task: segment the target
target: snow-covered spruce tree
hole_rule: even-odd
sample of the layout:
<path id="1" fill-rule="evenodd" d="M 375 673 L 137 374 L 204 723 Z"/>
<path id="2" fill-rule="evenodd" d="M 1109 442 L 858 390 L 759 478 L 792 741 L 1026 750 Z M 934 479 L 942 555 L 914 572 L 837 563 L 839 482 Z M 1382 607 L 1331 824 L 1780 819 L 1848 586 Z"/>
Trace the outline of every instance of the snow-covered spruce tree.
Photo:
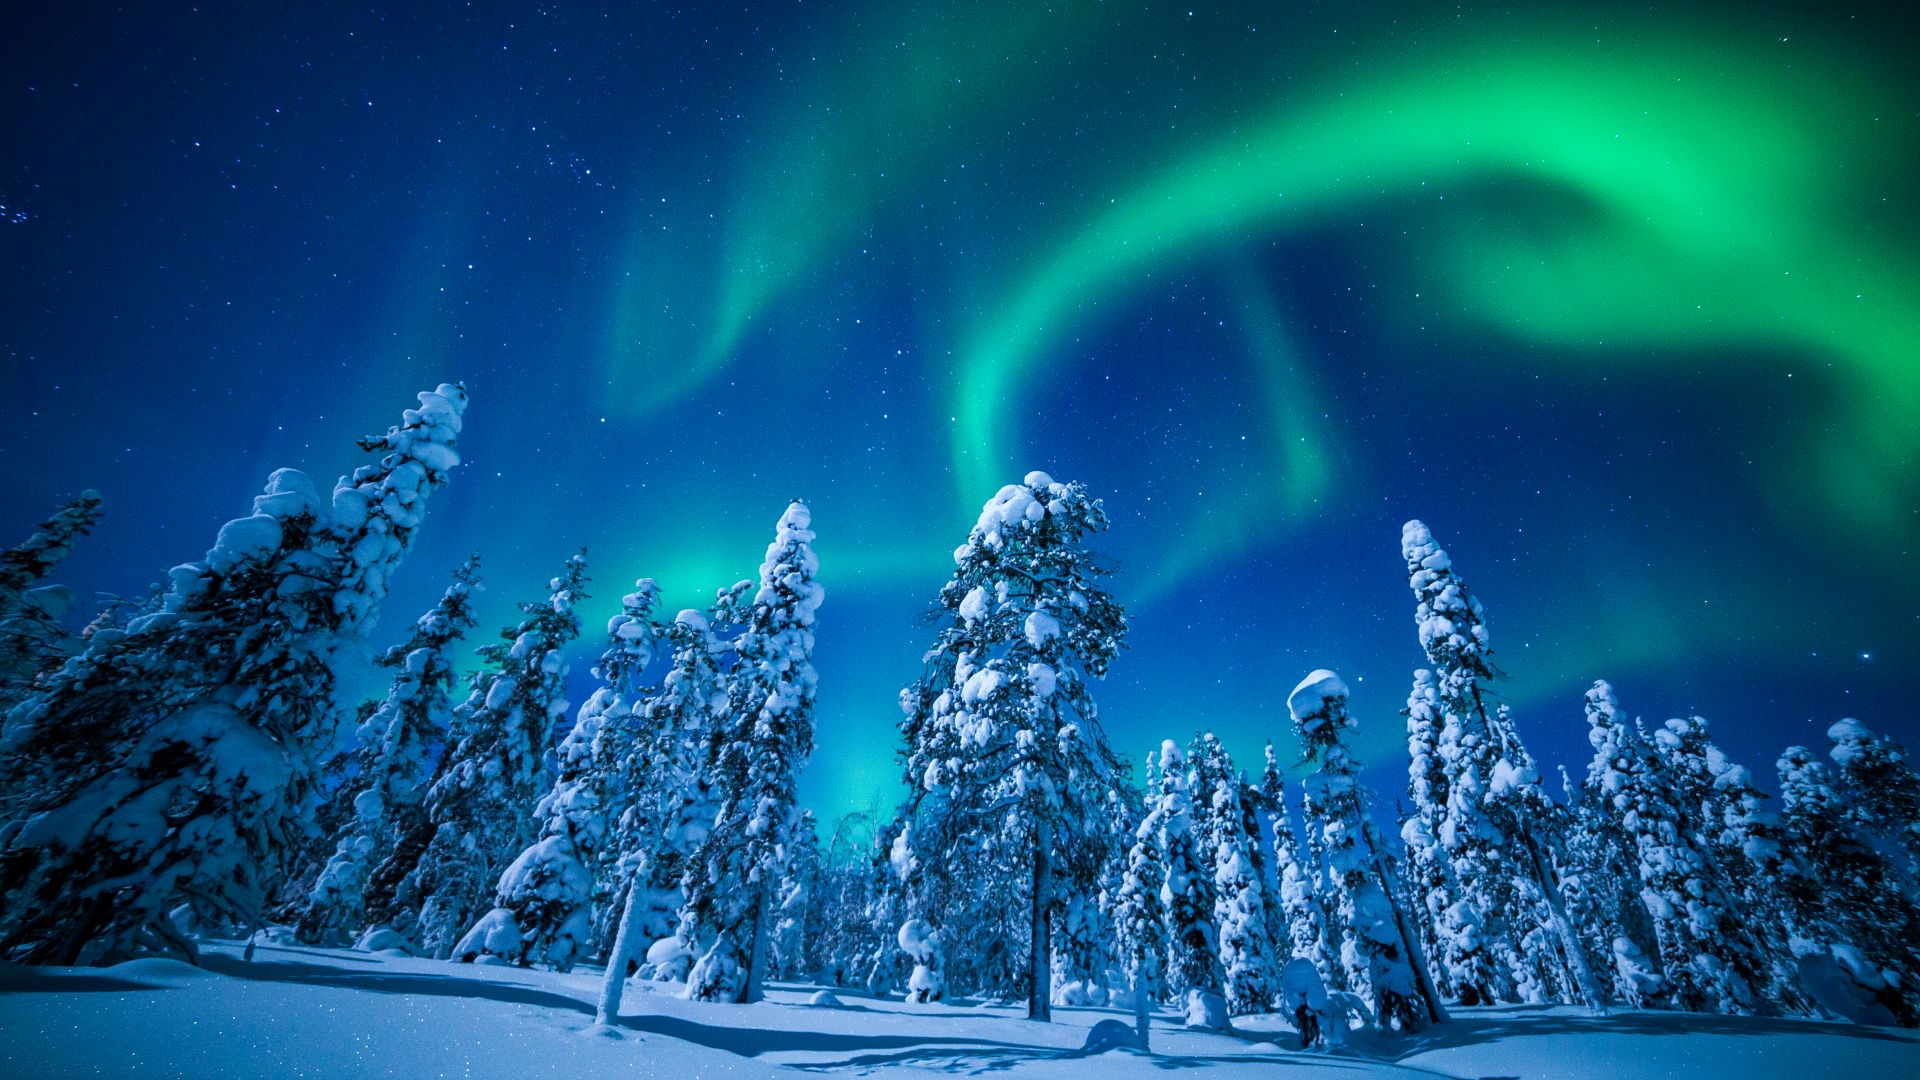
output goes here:
<path id="1" fill-rule="evenodd" d="M 71 500 L 38 526 L 33 535 L 17 546 L 0 553 L 0 714 L 25 697 L 38 677 L 58 667 L 73 650 L 78 641 L 60 621 L 73 604 L 73 593 L 62 586 L 35 586 L 67 555 L 75 541 L 89 531 L 101 513 L 102 497 L 90 489 Z"/>
<path id="2" fill-rule="evenodd" d="M 1060 484 L 1035 471 L 988 500 L 966 543 L 955 551 L 956 571 L 938 597 L 944 623 L 919 681 L 903 695 L 906 772 L 913 788 L 903 814 L 913 825 L 907 833 L 920 866 L 991 866 L 996 891 L 1026 900 L 1025 957 L 1015 984 L 971 988 L 1002 996 L 1025 990 L 1032 1019 L 1050 1016 L 1053 919 L 1063 900 L 1054 880 L 1057 868 L 1098 864 L 1086 850 L 1110 843 L 1103 805 L 1120 765 L 1107 745 L 1089 689 L 1089 679 L 1103 677 L 1125 640 L 1125 613 L 1098 582 L 1104 572 L 1086 543 L 1108 524 L 1103 508 L 1078 484 Z M 960 925 L 947 912 L 934 920 L 946 928 Z"/>
<path id="3" fill-rule="evenodd" d="M 1726 923 L 1714 946 L 1717 961 L 1730 969 L 1747 994 L 1740 1003 L 1743 1010 L 1765 1013 L 1791 1008 L 1796 979 L 1768 955 L 1764 921 L 1756 919 L 1743 902 L 1742 882 L 1753 879 L 1753 868 L 1742 849 L 1726 836 L 1727 792 L 1719 785 L 1728 772 L 1724 755 L 1710 740 L 1708 722 L 1700 716 L 1671 719 L 1654 732 L 1653 742 L 1660 786 L 1678 808 L 1678 825 L 1688 833 L 1693 844 L 1706 855 L 1710 889 L 1724 904 Z"/>
<path id="4" fill-rule="evenodd" d="M 1848 791 L 1848 816 L 1866 833 L 1900 845 L 1904 852 L 1901 868 L 1909 894 L 1920 895 L 1920 780 L 1903 747 L 1856 719 L 1845 718 L 1829 727 L 1827 734 L 1833 745 L 1828 754 L 1838 769 L 1840 782 Z"/>
<path id="5" fill-rule="evenodd" d="M 522 621 L 502 629 L 501 640 L 476 650 L 486 666 L 471 677 L 468 698 L 455 710 L 453 728 L 457 742 L 449 752 L 446 766 L 426 794 L 426 808 L 435 831 L 417 865 L 396 890 L 396 905 L 415 914 L 399 924 L 428 954 L 444 959 L 454 955 L 456 944 L 465 947 L 460 959 L 471 960 L 483 950 L 511 956 L 519 946 L 504 926 L 499 941 L 464 933 L 487 906 L 487 899 L 503 868 L 534 838 L 534 807 L 549 785 L 549 758 L 553 728 L 566 709 L 566 650 L 581 628 L 575 605 L 585 597 L 586 565 L 584 554 L 570 558 L 561 576 L 550 580 L 547 600 L 521 603 Z"/>
<path id="6" fill-rule="evenodd" d="M 1218 930 L 1214 920 L 1214 868 L 1202 861 L 1194 833 L 1186 763 L 1177 745 L 1171 739 L 1162 743 L 1160 762 L 1161 777 L 1156 808 L 1149 819 L 1157 826 L 1166 872 L 1162 893 L 1168 928 L 1167 990 L 1180 1001 L 1189 1026 L 1216 1027 L 1225 1025 L 1225 972 L 1219 955 Z"/>
<path id="7" fill-rule="evenodd" d="M 1658 943 L 1652 920 L 1641 899 L 1636 836 L 1626 816 L 1642 799 L 1633 785 L 1641 782 L 1644 771 L 1634 729 L 1624 721 L 1610 684 L 1597 680 L 1586 693 L 1585 706 L 1589 742 L 1595 751 L 1583 780 L 1568 843 L 1571 875 L 1578 881 L 1569 902 L 1577 905 L 1576 921 L 1588 931 L 1590 954 L 1599 952 L 1612 972 L 1612 996 L 1636 1008 L 1664 1005 L 1670 988 L 1651 957 L 1658 955 Z"/>
<path id="8" fill-rule="evenodd" d="M 1320 770 L 1305 781 L 1307 820 L 1322 831 L 1343 945 L 1354 954 L 1343 959 L 1348 970 L 1359 969 L 1370 1004 L 1379 1022 L 1409 1032 L 1444 1016 L 1428 973 L 1416 968 L 1415 937 L 1409 918 L 1395 908 L 1378 839 L 1367 818 L 1366 795 L 1358 780 L 1359 764 L 1345 745 L 1348 734 L 1357 728 L 1347 708 L 1348 689 L 1333 671 L 1312 671 L 1290 694 L 1287 704 L 1307 762 L 1317 762 Z"/>
<path id="9" fill-rule="evenodd" d="M 1212 732 L 1199 732 L 1189 742 L 1186 750 L 1187 788 L 1193 803 L 1193 830 L 1197 855 L 1208 865 L 1216 865 L 1218 849 L 1239 826 L 1238 820 L 1227 821 L 1214 811 L 1213 799 L 1220 786 L 1234 776 L 1233 763 L 1223 744 Z"/>
<path id="10" fill-rule="evenodd" d="M 1561 983 L 1595 1009 L 1605 1005 L 1568 918 L 1550 839 L 1539 835 L 1537 816 L 1527 811 L 1542 800 L 1537 773 L 1511 726 L 1489 715 L 1482 684 L 1495 678 L 1483 610 L 1424 524 L 1414 519 L 1403 526 L 1402 550 L 1417 603 L 1416 618 L 1421 645 L 1433 667 L 1434 697 L 1441 724 L 1437 745 L 1448 785 L 1437 834 L 1458 888 L 1436 927 L 1451 981 L 1464 1004 L 1517 994 L 1542 964 L 1538 957 L 1553 950 L 1565 966 Z M 1534 938 L 1531 959 L 1522 928 L 1550 924 L 1557 950 Z"/>
<path id="11" fill-rule="evenodd" d="M 623 600 L 621 613 L 609 620 L 607 647 L 594 671 L 607 682 L 578 711 L 574 725 L 558 746 L 554 784 L 533 809 L 541 827 L 537 839 L 514 859 L 500 875 L 493 907 L 454 949 L 456 956 L 490 954 L 523 966 L 538 962 L 563 972 L 592 951 L 592 915 L 596 875 L 608 829 L 603 759 L 595 754 L 603 739 L 620 739 L 637 695 L 636 681 L 652 660 L 655 637 L 653 614 L 659 591 L 652 579 L 641 579 Z"/>
<path id="12" fill-rule="evenodd" d="M 340 716 L 335 697 L 341 666 L 359 659 L 390 579 L 410 545 L 430 493 L 447 481 L 466 398 L 461 387 L 442 385 L 404 413 L 401 424 L 359 444 L 382 455 L 337 484 L 329 505 L 296 470 L 276 471 L 250 517 L 227 523 L 204 560 L 172 569 L 169 588 L 122 628 L 103 628 L 7 716 L 5 743 L 41 782 L 24 807 L 32 814 L 0 858 L 0 951 L 18 962 L 99 963 L 156 947 L 191 956 L 194 948 L 169 915 L 184 901 L 201 921 L 253 924 L 284 871 L 283 861 L 305 835 L 319 762 L 332 749 Z"/>
<path id="13" fill-rule="evenodd" d="M 1403 813 L 1400 832 L 1406 854 L 1407 873 L 1416 910 L 1411 913 L 1417 922 L 1425 954 L 1436 958 L 1433 974 L 1441 994 L 1458 998 L 1441 930 L 1455 902 L 1450 864 L 1440 840 L 1448 797 L 1447 766 L 1440 753 L 1440 733 L 1443 726 L 1436 683 L 1430 669 L 1417 669 L 1406 709 L 1409 756 L 1409 800 L 1412 807 Z"/>
<path id="14" fill-rule="evenodd" d="M 1125 978 L 1127 993 L 1150 1002 L 1161 1000 L 1168 959 L 1168 942 L 1165 905 L 1162 896 L 1166 875 L 1160 834 L 1165 802 L 1157 797 L 1157 784 L 1149 761 L 1149 808 L 1133 832 L 1125 869 L 1117 886 L 1112 907 L 1115 960 Z"/>
<path id="15" fill-rule="evenodd" d="M 1593 732 L 1599 790 L 1609 794 L 1619 814 L 1619 826 L 1631 840 L 1641 898 L 1653 926 L 1669 1003 L 1686 1011 L 1733 1012 L 1752 1011 L 1755 991 L 1743 969 L 1745 951 L 1729 921 L 1733 911 L 1705 843 L 1674 792 L 1673 781 L 1650 743 L 1619 722 L 1615 715 L 1602 740 L 1597 727 Z M 1594 695 L 1589 695 L 1589 723 L 1610 711 L 1606 700 L 1597 714 Z"/>
<path id="16" fill-rule="evenodd" d="M 1244 1015 L 1270 1011 L 1278 989 L 1278 974 L 1282 961 L 1274 956 L 1274 946 L 1268 932 L 1267 905 L 1261 873 L 1256 866 L 1245 828 L 1245 811 L 1237 774 L 1217 778 L 1211 802 L 1211 819 L 1215 822 L 1217 841 L 1214 855 L 1215 913 L 1229 1014 Z"/>
<path id="17" fill-rule="evenodd" d="M 1276 893 L 1278 912 L 1284 934 L 1275 938 L 1291 956 L 1311 961 L 1324 980 L 1332 969 L 1333 960 L 1326 936 L 1326 920 L 1320 897 L 1321 891 L 1308 866 L 1301 858 L 1300 845 L 1292 825 L 1286 800 L 1284 782 L 1272 746 L 1267 743 L 1261 790 L 1272 815 L 1270 828 L 1275 860 Z"/>
<path id="18" fill-rule="evenodd" d="M 1792 871 L 1781 882 L 1782 903 L 1795 932 L 1792 945 L 1804 989 L 1825 1010 L 1861 1023 L 1920 1025 L 1920 906 L 1902 890 L 1888 858 L 1855 826 L 1826 766 L 1804 747 L 1789 747 L 1777 762 L 1781 785 L 1783 838 Z"/>
<path id="19" fill-rule="evenodd" d="M 715 766 L 722 802 L 700 857 L 706 873 L 695 881 L 691 903 L 713 914 L 714 938 L 689 975 L 688 996 L 698 1000 L 760 1001 L 769 958 L 767 939 L 775 909 L 779 867 L 797 817 L 796 779 L 813 750 L 813 706 L 817 682 L 811 659 L 814 619 L 825 592 L 817 582 L 810 511 L 797 500 L 784 511 L 761 568 L 760 587 L 735 648 L 739 658 L 729 694 L 730 726 Z"/>
<path id="20" fill-rule="evenodd" d="M 455 648 L 474 625 L 473 595 L 480 591 L 477 556 L 471 556 L 454 572 L 454 579 L 435 606 L 417 620 L 406 641 L 390 650 L 382 663 L 396 672 L 386 695 L 359 727 L 356 751 L 361 758 L 359 790 L 353 800 L 353 812 L 295 918 L 300 939 L 314 944 L 367 927 L 369 875 L 377 862 L 426 823 L 422 800 L 435 760 L 444 753 L 455 673 Z"/>
<path id="21" fill-rule="evenodd" d="M 1708 842 L 1729 874 L 1745 932 L 1758 948 L 1766 969 L 1766 997 L 1774 1009 L 1803 1016 L 1815 1010 L 1801 985 L 1792 942 L 1801 935 L 1786 904 L 1786 879 L 1806 875 L 1805 864 L 1786 849 L 1784 828 L 1777 812 L 1767 805 L 1769 797 L 1756 787 L 1747 768 L 1728 760 L 1718 748 L 1709 746 L 1709 761 L 1714 776 Z"/>
<path id="22" fill-rule="evenodd" d="M 795 978 L 811 974 L 814 913 L 821 903 L 822 865 L 816 822 L 810 810 L 801 814 L 783 861 L 776 896 L 777 907 L 771 942 L 771 969 L 778 977 Z"/>
<path id="23" fill-rule="evenodd" d="M 709 833 L 718 807 L 712 768 L 729 699 L 719 661 L 720 648 L 708 613 L 684 608 L 660 634 L 672 653 L 671 666 L 658 689 L 636 705 L 630 738 L 618 740 L 603 735 L 599 749 L 610 790 L 620 791 L 609 850 L 613 882 L 610 906 L 618 912 L 608 950 L 598 1016 L 603 1025 L 616 1018 L 630 968 L 638 968 L 647 978 L 681 979 L 700 936 L 694 918 L 681 918 L 692 860 Z M 714 615 L 730 611 L 732 591 L 723 589 Z"/>

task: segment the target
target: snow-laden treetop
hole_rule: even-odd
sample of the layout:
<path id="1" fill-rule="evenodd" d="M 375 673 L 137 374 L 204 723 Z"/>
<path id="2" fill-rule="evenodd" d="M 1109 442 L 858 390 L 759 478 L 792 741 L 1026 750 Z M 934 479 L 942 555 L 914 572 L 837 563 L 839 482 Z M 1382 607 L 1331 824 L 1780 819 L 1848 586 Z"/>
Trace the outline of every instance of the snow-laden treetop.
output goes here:
<path id="1" fill-rule="evenodd" d="M 1330 701 L 1344 701 L 1349 695 L 1349 689 L 1335 672 L 1325 669 L 1317 669 L 1306 676 L 1289 695 L 1287 703 L 1291 717 L 1297 725 L 1325 713 Z"/>
<path id="2" fill-rule="evenodd" d="M 1051 515 L 1073 519 L 1084 516 L 1094 502 L 1080 485 L 1057 483 L 1047 473 L 1036 470 L 1026 474 L 1021 483 L 1003 486 L 984 506 L 967 542 L 954 551 L 955 564 L 964 564 L 979 549 L 998 549 L 1021 533 L 1038 525 Z"/>

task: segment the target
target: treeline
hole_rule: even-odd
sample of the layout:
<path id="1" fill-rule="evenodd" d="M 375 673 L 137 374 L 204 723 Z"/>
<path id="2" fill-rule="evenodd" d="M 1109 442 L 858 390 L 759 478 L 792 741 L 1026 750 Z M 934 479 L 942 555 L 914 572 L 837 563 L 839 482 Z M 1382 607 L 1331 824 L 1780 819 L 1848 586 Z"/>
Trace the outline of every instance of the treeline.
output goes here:
<path id="1" fill-rule="evenodd" d="M 0 844 L 0 954 L 18 963 L 106 963 L 157 950 L 192 957 L 199 934 L 285 933 L 304 941 L 565 969 L 590 960 L 605 966 L 601 1019 L 615 1018 L 628 978 L 672 980 L 704 1000 L 755 1001 L 769 977 L 797 977 L 934 1001 L 953 994 L 1025 1001 L 1038 1019 L 1055 1004 L 1177 1005 L 1193 1025 L 1225 1026 L 1232 1016 L 1280 1009 L 1337 1037 L 1354 1012 L 1401 1031 L 1445 1019 L 1447 1005 L 1529 1001 L 1920 1022 L 1920 782 L 1899 748 L 1852 719 L 1832 727 L 1831 766 L 1798 746 L 1781 757 L 1779 807 L 1715 747 L 1697 716 L 1650 727 L 1626 719 L 1605 682 L 1586 695 L 1593 763 L 1552 798 L 1506 706 L 1498 703 L 1483 609 L 1423 524 L 1408 522 L 1401 540 L 1428 667 L 1414 673 L 1407 710 L 1409 785 L 1398 837 L 1381 836 L 1355 753 L 1347 688 L 1331 670 L 1309 673 L 1286 702 L 1306 774 L 1290 797 L 1272 747 L 1252 780 L 1209 732 L 1147 755 L 1143 787 L 1106 739 L 1092 689 L 1123 652 L 1128 623 L 1092 542 L 1109 520 L 1083 486 L 1032 473 L 994 495 L 955 554 L 920 675 L 900 694 L 904 804 L 886 821 L 840 821 L 824 846 L 794 787 L 813 746 L 813 625 L 821 599 L 808 507 L 796 501 L 780 517 L 758 577 L 721 590 L 708 608 L 664 615 L 654 582 L 642 578 L 607 625 L 592 693 L 567 722 L 566 676 L 589 580 L 581 554 L 488 645 L 460 695 L 457 672 L 481 582 L 477 558 L 460 565 L 440 601 L 373 662 L 388 677 L 383 697 L 354 705 L 342 699 L 429 498 L 456 466 L 465 390 L 443 384 L 363 448 L 376 456 L 322 495 L 304 475 L 284 469 L 199 561 L 177 567 L 145 603 L 112 605 L 78 634 L 66 629 L 71 593 L 39 583 L 100 512 L 98 495 L 81 496 L 0 560 L 0 704 L 5 706 Z"/>

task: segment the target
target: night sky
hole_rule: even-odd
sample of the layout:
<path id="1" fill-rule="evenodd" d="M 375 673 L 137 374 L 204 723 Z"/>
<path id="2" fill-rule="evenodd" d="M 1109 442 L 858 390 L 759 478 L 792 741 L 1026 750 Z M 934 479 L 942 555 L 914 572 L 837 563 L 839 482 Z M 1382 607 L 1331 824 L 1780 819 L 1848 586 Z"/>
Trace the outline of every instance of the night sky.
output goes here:
<path id="1" fill-rule="evenodd" d="M 1649 721 L 1694 711 L 1769 785 L 1776 754 L 1846 714 L 1920 744 L 1920 208 L 1920 84 L 1914 16 L 1843 5 L 1730 4 L 1662 14 L 1593 7 L 1102 3 L 425 4 L 411 11 L 296 4 L 38 4 L 10 15 L 0 67 L 0 541 L 15 542 L 65 494 L 98 487 L 109 515 L 58 576 L 78 589 L 138 596 L 170 565 L 197 557 L 278 465 L 330 480 L 359 461 L 351 438 L 385 429 L 420 388 L 464 379 L 472 392 L 463 455 L 387 605 L 384 631 L 398 635 L 470 549 L 483 553 L 490 627 L 586 544 L 596 580 L 576 680 L 583 694 L 601 623 L 637 576 L 657 577 L 676 607 L 753 573 L 787 499 L 811 501 L 827 597 L 819 629 L 819 744 L 803 793 L 825 815 L 895 798 L 896 697 L 933 633 L 922 620 L 983 500 L 1031 468 L 1086 482 L 1110 511 L 1114 587 L 1134 618 L 1132 648 L 1097 692 L 1113 743 L 1128 757 L 1210 726 L 1252 767 L 1267 737 L 1290 747 L 1283 699 L 1304 672 L 1325 665 L 1345 675 L 1385 799 L 1404 786 L 1403 702 L 1419 655 L 1397 536 L 1407 517 L 1425 519 L 1483 600 L 1522 734 L 1546 762 L 1584 766 L 1583 687 L 1603 676 Z"/>

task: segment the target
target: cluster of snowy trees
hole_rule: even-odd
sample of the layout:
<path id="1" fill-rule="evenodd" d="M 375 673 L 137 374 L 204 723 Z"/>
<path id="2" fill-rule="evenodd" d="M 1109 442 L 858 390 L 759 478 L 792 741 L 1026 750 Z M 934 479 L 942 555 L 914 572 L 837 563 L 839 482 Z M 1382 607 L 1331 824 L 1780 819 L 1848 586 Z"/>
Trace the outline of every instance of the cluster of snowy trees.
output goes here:
<path id="1" fill-rule="evenodd" d="M 192 958 L 200 931 L 248 934 L 272 922 L 303 940 L 565 968 L 592 956 L 623 977 L 634 966 L 690 981 L 696 996 L 750 1001 L 772 965 L 790 954 L 802 899 L 791 878 L 813 853 L 812 821 L 796 808 L 796 776 L 813 750 L 813 621 L 821 599 L 808 507 L 796 501 L 781 516 L 759 577 L 721 591 L 713 607 L 659 620 L 655 583 L 642 579 L 609 624 L 595 691 L 566 726 L 568 651 L 580 635 L 587 562 L 577 555 L 495 643 L 483 646 L 457 705 L 461 642 L 476 625 L 477 558 L 460 565 L 444 594 L 396 646 L 370 658 L 369 640 L 390 580 L 412 544 L 431 494 L 450 479 L 467 399 L 462 386 L 439 385 L 385 434 L 359 441 L 376 459 L 340 479 L 326 499 L 296 470 L 275 471 L 249 516 L 227 523 L 203 559 L 176 567 L 144 604 L 115 603 L 78 634 L 63 623 L 72 593 L 39 583 L 96 519 L 102 500 L 89 491 L 0 558 L 0 781 L 0 955 L 19 963 L 108 963 L 155 950 Z M 353 707 L 346 699 L 368 661 L 387 676 L 384 695 Z M 663 678 L 647 681 L 656 656 L 668 658 Z"/>
<path id="2" fill-rule="evenodd" d="M 1273 743 L 1252 779 L 1211 732 L 1160 743 L 1138 784 L 1105 735 L 1092 689 L 1124 650 L 1128 625 L 1093 543 L 1110 522 L 1086 488 L 1036 472 L 994 494 L 955 553 L 919 676 L 900 693 L 904 801 L 889 819 L 849 816 L 824 834 L 799 805 L 795 780 L 813 750 L 814 621 L 821 599 L 808 507 L 796 501 L 781 516 L 758 577 L 719 591 L 710 607 L 664 616 L 654 582 L 640 580 L 607 625 L 590 694 L 568 721 L 568 657 L 577 647 L 587 562 L 577 555 L 478 658 L 455 704 L 480 578 L 472 559 L 398 644 L 371 658 L 385 693 L 351 708 L 344 691 L 429 497 L 455 467 L 465 391 L 441 385 L 385 435 L 361 442 L 377 459 L 338 481 L 329 499 L 290 469 L 145 604 L 115 604 L 79 633 L 65 628 L 70 593 L 38 583 L 100 512 L 97 494 L 76 499 L 0 560 L 1 952 L 15 962 L 100 963 L 159 948 L 191 956 L 195 933 L 280 925 L 302 940 L 525 965 L 603 964 L 602 1021 L 616 1017 L 629 978 L 672 980 L 703 1000 L 755 1001 L 769 977 L 802 978 L 931 1001 L 961 995 L 1023 1001 L 1042 1020 L 1054 1005 L 1175 1006 L 1193 1026 L 1226 1027 L 1234 1015 L 1280 1010 L 1334 1040 L 1354 1016 L 1403 1032 L 1446 1019 L 1448 1003 L 1556 1002 L 1920 1023 L 1920 780 L 1900 748 L 1853 719 L 1834 724 L 1826 760 L 1797 746 L 1780 757 L 1778 806 L 1692 716 L 1654 727 L 1627 718 L 1604 681 L 1584 701 L 1593 761 L 1553 798 L 1497 694 L 1484 610 L 1424 524 L 1407 522 L 1401 538 L 1426 665 L 1415 672 L 1405 711 L 1409 779 L 1396 833 L 1362 779 L 1347 685 L 1331 670 L 1307 673 L 1285 703 L 1302 776 L 1290 794 Z"/>

